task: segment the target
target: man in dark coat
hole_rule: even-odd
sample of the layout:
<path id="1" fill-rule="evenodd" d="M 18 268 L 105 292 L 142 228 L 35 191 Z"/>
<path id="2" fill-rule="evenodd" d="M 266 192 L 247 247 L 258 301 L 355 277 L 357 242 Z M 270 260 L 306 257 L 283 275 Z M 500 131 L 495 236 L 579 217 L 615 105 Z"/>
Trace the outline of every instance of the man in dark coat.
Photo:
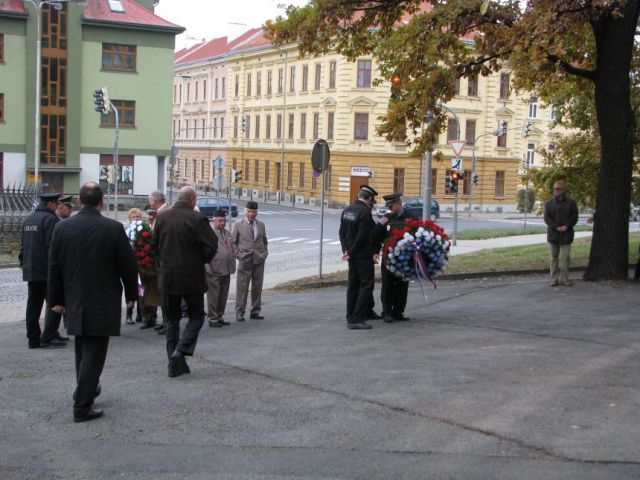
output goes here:
<path id="1" fill-rule="evenodd" d="M 576 203 L 574 200 L 566 196 L 565 192 L 566 188 L 564 182 L 560 181 L 554 183 L 554 197 L 545 204 L 544 219 L 547 229 L 547 240 L 550 246 L 550 274 L 551 286 L 556 286 L 561 283 L 567 287 L 571 285 L 569 278 L 570 252 L 571 244 L 574 238 L 574 227 L 578 220 L 578 211 Z M 559 268 L 559 254 L 562 250 L 562 256 Z"/>
<path id="2" fill-rule="evenodd" d="M 381 290 L 381 301 L 383 309 L 382 315 L 384 322 L 391 323 L 394 321 L 406 321 L 410 319 L 404 316 L 404 311 L 407 302 L 408 288 L 409 282 L 403 280 L 387 270 L 384 257 L 381 272 L 382 285 Z M 385 203 L 390 212 L 385 215 L 388 219 L 388 222 L 384 229 L 385 234 L 391 228 L 403 228 L 405 219 L 409 218 L 402 204 L 401 193 L 395 193 L 393 194 L 384 196 Z M 383 237 L 380 241 L 384 241 Z"/>
<path id="3" fill-rule="evenodd" d="M 356 201 L 344 209 L 341 216 L 339 235 L 343 253 L 342 259 L 348 260 L 349 266 L 347 294 L 347 323 L 349 329 L 368 329 L 372 328 L 366 321 L 372 305 L 374 282 L 374 256 L 378 253 L 375 246 L 374 231 L 375 224 L 371 212 L 371 207 L 375 202 L 376 191 L 368 185 L 362 185 Z"/>
<path id="4" fill-rule="evenodd" d="M 81 422 L 91 420 L 102 416 L 102 411 L 92 409 L 94 399 L 100 394 L 99 381 L 104 365 L 110 337 L 120 335 L 123 285 L 126 300 L 131 307 L 137 298 L 137 267 L 134 255 L 121 223 L 102 216 L 100 212 L 103 206 L 103 191 L 97 183 L 89 182 L 81 187 L 79 197 L 81 208 L 76 215 L 56 225 L 51 245 L 48 280 L 48 298 L 55 311 L 66 314 L 67 327 L 70 334 L 75 335 L 75 358 L 77 385 L 74 395 L 74 422 Z"/>
<path id="5" fill-rule="evenodd" d="M 175 377 L 190 372 L 185 356 L 193 355 L 199 332 L 205 319 L 204 294 L 208 288 L 205 273 L 205 264 L 211 261 L 217 250 L 217 238 L 210 226 L 207 217 L 194 210 L 197 197 L 193 187 L 186 186 L 181 188 L 177 199 L 172 208 L 163 210 L 158 214 L 154 227 L 153 245 L 159 255 L 160 265 L 158 283 L 163 303 L 162 307 L 168 323 L 166 330 L 167 352 L 169 358 L 168 373 L 169 377 Z M 189 319 L 182 336 L 180 336 L 181 302 L 183 298 L 187 306 Z"/>
<path id="6" fill-rule="evenodd" d="M 48 304 L 45 313 L 44 332 L 41 332 L 39 320 L 47 292 L 47 276 L 49 251 L 54 228 L 59 220 L 56 215 L 60 194 L 56 193 L 47 193 L 40 196 L 41 202 L 34 212 L 29 215 L 22 224 L 21 245 L 19 256 L 19 261 L 22 268 L 23 280 L 28 282 L 28 295 L 26 313 L 26 324 L 29 349 L 40 348 L 62 347 L 66 346 L 65 339 L 61 337 L 58 331 L 60 324 L 61 316 L 50 309 Z"/>

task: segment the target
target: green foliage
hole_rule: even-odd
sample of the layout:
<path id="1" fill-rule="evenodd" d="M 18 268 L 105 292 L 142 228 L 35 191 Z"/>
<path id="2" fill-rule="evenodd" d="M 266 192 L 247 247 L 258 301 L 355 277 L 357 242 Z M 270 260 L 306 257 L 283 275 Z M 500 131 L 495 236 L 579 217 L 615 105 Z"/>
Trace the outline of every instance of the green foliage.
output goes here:
<path id="1" fill-rule="evenodd" d="M 527 195 L 527 205 L 526 209 L 527 213 L 532 213 L 534 208 L 536 199 L 536 195 L 535 191 L 530 189 L 529 190 L 521 189 L 517 192 L 518 207 L 517 205 L 518 212 L 523 213 L 525 212 L 525 195 Z"/>

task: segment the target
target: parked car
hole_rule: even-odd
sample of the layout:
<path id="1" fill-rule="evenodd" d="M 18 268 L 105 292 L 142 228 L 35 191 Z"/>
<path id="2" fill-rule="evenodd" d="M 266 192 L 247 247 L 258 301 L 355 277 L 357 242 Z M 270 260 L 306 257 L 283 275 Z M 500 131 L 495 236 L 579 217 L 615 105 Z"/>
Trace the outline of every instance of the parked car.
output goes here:
<path id="1" fill-rule="evenodd" d="M 423 198 L 415 198 L 413 199 L 408 199 L 402 203 L 407 212 L 407 215 L 412 218 L 416 218 L 417 219 L 422 218 L 423 204 Z M 439 203 L 434 199 L 432 199 L 431 208 L 431 219 L 438 220 L 440 217 L 440 210 Z"/>
<path id="2" fill-rule="evenodd" d="M 229 203 L 228 199 L 223 198 L 211 197 L 202 197 L 197 199 L 196 205 L 200 212 L 210 218 L 212 217 L 215 211 L 219 209 L 224 210 L 229 214 Z M 238 208 L 236 204 L 231 203 L 231 217 L 237 217 L 238 213 Z"/>

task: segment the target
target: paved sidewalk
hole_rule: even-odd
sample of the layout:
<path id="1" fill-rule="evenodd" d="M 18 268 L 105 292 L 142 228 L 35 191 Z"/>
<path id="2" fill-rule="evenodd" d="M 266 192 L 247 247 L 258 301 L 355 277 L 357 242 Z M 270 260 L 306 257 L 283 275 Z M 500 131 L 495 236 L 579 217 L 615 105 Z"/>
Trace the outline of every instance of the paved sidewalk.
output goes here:
<path id="1" fill-rule="evenodd" d="M 264 296 L 266 320 L 235 323 L 222 329 L 203 329 L 195 357 L 190 362 L 192 374 L 169 380 L 162 336 L 124 325 L 122 337 L 112 339 L 97 407 L 105 409 L 105 418 L 82 424 L 72 424 L 71 395 L 74 385 L 72 346 L 62 350 L 27 350 L 22 322 L 3 323 L 0 354 L 0 479 L 33 479 L 203 479 L 464 479 L 511 480 L 518 479 L 607 480 L 640 478 L 640 324 L 637 313 L 640 283 L 585 283 L 576 278 L 573 287 L 551 288 L 542 277 L 441 282 L 425 302 L 416 283 L 411 285 L 407 313 L 413 320 L 389 325 L 378 321 L 370 331 L 348 331 L 344 322 L 345 292 L 341 287 L 291 294 L 267 291 Z"/>

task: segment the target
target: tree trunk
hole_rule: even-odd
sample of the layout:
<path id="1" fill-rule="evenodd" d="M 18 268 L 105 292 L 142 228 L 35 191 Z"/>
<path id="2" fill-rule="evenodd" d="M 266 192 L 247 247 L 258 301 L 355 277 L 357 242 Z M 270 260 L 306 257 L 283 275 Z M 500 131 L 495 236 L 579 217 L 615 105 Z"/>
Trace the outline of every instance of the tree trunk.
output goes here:
<path id="1" fill-rule="evenodd" d="M 598 62 L 595 75 L 595 105 L 601 140 L 601 157 L 592 242 L 588 266 L 584 276 L 585 280 L 627 279 L 629 268 L 628 250 L 629 236 L 628 214 L 630 201 L 635 130 L 635 120 L 630 102 L 630 69 L 635 31 L 638 19 L 640 0 L 629 0 L 624 8 L 624 15 L 620 17 L 611 16 L 594 22 L 593 27 L 596 40 Z"/>

